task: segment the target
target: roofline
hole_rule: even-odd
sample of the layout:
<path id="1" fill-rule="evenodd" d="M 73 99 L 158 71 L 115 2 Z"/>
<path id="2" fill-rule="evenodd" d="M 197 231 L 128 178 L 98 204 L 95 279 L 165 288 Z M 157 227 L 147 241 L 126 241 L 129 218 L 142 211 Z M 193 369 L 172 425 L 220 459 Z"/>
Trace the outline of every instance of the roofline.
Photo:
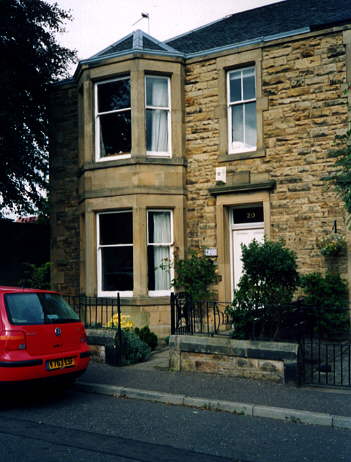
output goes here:
<path id="1" fill-rule="evenodd" d="M 184 53 L 176 51 L 173 52 L 164 50 L 165 51 L 159 50 L 153 50 L 145 48 L 139 49 L 131 49 L 113 53 L 86 59 L 80 61 L 79 64 L 88 64 L 112 58 L 124 56 L 129 54 L 142 53 L 156 55 L 175 57 L 185 57 Z"/>
<path id="2" fill-rule="evenodd" d="M 297 29 L 281 33 L 263 36 L 260 36 L 256 38 L 245 41 L 214 48 L 191 53 L 185 54 L 185 58 L 188 59 L 199 57 L 212 53 L 220 52 L 256 44 L 285 38 L 306 33 L 311 32 L 310 27 L 303 27 L 305 28 Z"/>
<path id="3" fill-rule="evenodd" d="M 185 36 L 189 35 L 194 32 L 196 32 L 213 25 L 226 19 L 233 16 L 250 11 L 251 11 L 267 7 L 268 6 L 273 5 L 277 3 L 281 3 L 284 1 L 288 1 L 286 0 L 275 0 L 274 3 L 270 3 L 259 7 L 255 7 L 250 9 L 238 11 L 234 13 L 231 13 L 225 16 L 206 24 L 198 27 L 189 31 L 185 32 L 164 41 L 164 43 L 167 43 L 178 39 Z"/>
<path id="4" fill-rule="evenodd" d="M 110 49 L 114 47 L 121 42 L 126 40 L 133 36 L 134 32 L 131 32 L 131 33 L 118 40 L 112 44 L 102 50 L 101 50 L 90 57 L 81 61 L 85 61 L 92 60 L 100 56 L 101 58 L 101 55 Z"/>
<path id="5" fill-rule="evenodd" d="M 149 41 L 153 42 L 159 46 L 165 52 L 175 53 L 178 54 L 179 52 L 174 48 L 155 38 L 141 30 L 138 29 L 120 39 L 109 46 L 88 58 L 82 61 L 86 62 L 107 56 L 113 56 L 119 53 L 122 53 L 129 50 L 124 50 L 120 52 L 106 54 L 107 51 L 114 48 L 117 45 L 129 39 L 129 38 L 133 38 L 133 48 L 128 51 L 130 52 L 136 50 L 136 51 L 143 50 L 150 50 L 139 45 L 139 41 L 144 35 Z"/>
<path id="6" fill-rule="evenodd" d="M 79 61 L 76 71 L 71 79 L 55 83 L 56 85 L 60 84 L 66 84 L 75 82 L 81 70 L 81 65 L 96 63 L 108 59 L 125 56 L 129 54 L 146 54 L 158 56 L 173 57 L 188 59 L 203 57 L 210 54 L 224 52 L 243 47 L 286 38 L 303 34 L 314 32 L 310 27 L 303 27 L 305 28 L 296 29 L 276 34 L 262 36 L 242 42 L 235 43 L 191 53 L 176 52 L 158 51 L 145 49 L 141 50 L 127 50 L 102 56 L 98 56 L 94 58 L 90 58 Z"/>

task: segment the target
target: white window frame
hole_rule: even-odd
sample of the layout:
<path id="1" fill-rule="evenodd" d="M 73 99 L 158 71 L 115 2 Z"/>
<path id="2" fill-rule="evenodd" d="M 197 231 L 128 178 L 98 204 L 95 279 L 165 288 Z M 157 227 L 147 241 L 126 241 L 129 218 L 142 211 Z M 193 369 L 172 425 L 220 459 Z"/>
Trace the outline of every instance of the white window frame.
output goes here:
<path id="1" fill-rule="evenodd" d="M 97 213 L 96 226 L 97 224 L 97 278 L 98 296 L 107 297 L 116 297 L 117 292 L 123 297 L 133 297 L 133 291 L 103 291 L 102 288 L 102 254 L 101 249 L 109 247 L 134 247 L 134 243 L 130 244 L 114 244 L 100 245 L 100 215 L 113 214 L 132 213 L 133 218 L 133 210 L 128 209 L 126 210 L 117 210 L 105 212 L 101 212 Z M 133 279 L 134 277 L 134 266 L 133 268 Z"/>
<path id="2" fill-rule="evenodd" d="M 146 151 L 146 155 L 152 157 L 171 157 L 172 155 L 171 148 L 172 144 L 171 129 L 171 82 L 170 77 L 161 75 L 150 74 L 146 74 L 144 78 L 145 98 L 145 143 L 147 147 L 147 137 L 146 116 L 147 110 L 160 110 L 167 111 L 167 119 L 168 141 L 168 147 L 167 151 L 163 152 L 155 151 Z M 147 78 L 156 78 L 163 79 L 167 80 L 168 96 L 168 107 L 156 106 L 147 105 L 147 87 L 146 82 Z"/>
<path id="3" fill-rule="evenodd" d="M 154 247 L 158 247 L 163 246 L 169 248 L 170 262 L 169 260 L 170 281 L 174 280 L 174 246 L 173 213 L 173 209 L 147 209 L 147 275 L 149 271 L 148 264 L 149 266 L 148 257 L 148 250 L 150 246 Z M 169 212 L 170 214 L 171 241 L 168 243 L 149 243 L 149 212 Z M 151 290 L 147 287 L 149 296 L 169 296 L 173 290 L 171 286 L 168 290 Z M 147 284 L 148 287 L 148 281 Z"/>
<path id="4" fill-rule="evenodd" d="M 120 154 L 120 155 L 117 154 L 101 157 L 100 146 L 100 116 L 102 115 L 122 112 L 131 111 L 131 107 L 109 111 L 105 111 L 100 113 L 98 110 L 98 86 L 104 84 L 127 79 L 131 82 L 131 76 L 124 76 L 122 77 L 100 81 L 95 83 L 94 88 L 95 124 L 95 158 L 97 162 L 102 162 L 111 160 L 131 158 L 131 153 Z M 130 124 L 132 125 L 132 119 Z M 132 132 L 132 126 L 131 130 Z M 132 138 L 131 141 L 132 144 Z"/>
<path id="5" fill-rule="evenodd" d="M 227 73 L 227 99 L 228 139 L 228 153 L 231 154 L 241 153 L 248 152 L 252 152 L 257 150 L 257 98 L 256 77 L 256 69 L 255 65 L 252 65 L 230 70 Z M 246 149 L 241 148 L 239 149 L 234 149 L 232 135 L 233 137 L 232 116 L 232 107 L 236 105 L 238 106 L 241 105 L 245 114 L 245 105 L 252 102 L 256 102 L 256 144 L 254 147 Z M 254 69 L 255 85 L 255 98 L 245 100 L 243 99 L 239 101 L 231 102 L 230 99 L 230 74 L 236 72 L 241 71 L 241 89 L 243 90 L 243 72 L 249 69 Z M 243 124 L 243 128 L 245 132 L 245 124 Z M 241 92 L 243 96 L 243 91 Z"/>

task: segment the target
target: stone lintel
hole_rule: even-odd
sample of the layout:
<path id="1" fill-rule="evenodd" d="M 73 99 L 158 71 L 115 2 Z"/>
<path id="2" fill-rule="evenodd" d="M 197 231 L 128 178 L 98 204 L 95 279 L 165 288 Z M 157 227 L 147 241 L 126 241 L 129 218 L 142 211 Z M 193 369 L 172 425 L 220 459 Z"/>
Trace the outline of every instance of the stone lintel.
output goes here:
<path id="1" fill-rule="evenodd" d="M 271 180 L 266 182 L 260 183 L 250 183 L 233 185 L 219 186 L 214 187 L 209 189 L 209 193 L 213 196 L 224 194 L 236 193 L 245 192 L 254 192 L 262 190 L 273 190 L 276 185 L 276 180 Z"/>

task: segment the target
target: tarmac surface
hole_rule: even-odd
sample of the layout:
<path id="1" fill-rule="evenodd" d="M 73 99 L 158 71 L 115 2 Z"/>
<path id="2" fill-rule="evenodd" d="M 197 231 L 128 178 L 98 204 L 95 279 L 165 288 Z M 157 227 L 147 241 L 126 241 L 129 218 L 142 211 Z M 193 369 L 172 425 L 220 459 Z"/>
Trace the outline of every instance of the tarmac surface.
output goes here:
<path id="1" fill-rule="evenodd" d="M 351 430 L 351 389 L 339 389 L 289 386 L 281 384 L 211 374 L 178 372 L 172 372 L 168 370 L 169 357 L 169 349 L 165 348 L 154 353 L 149 361 L 130 366 L 116 367 L 91 361 L 88 369 L 76 384 L 77 388 L 82 391 L 102 394 L 122 398 L 139 399 L 175 405 L 181 405 L 256 417 L 265 417 L 298 423 L 321 425 L 347 429 Z"/>

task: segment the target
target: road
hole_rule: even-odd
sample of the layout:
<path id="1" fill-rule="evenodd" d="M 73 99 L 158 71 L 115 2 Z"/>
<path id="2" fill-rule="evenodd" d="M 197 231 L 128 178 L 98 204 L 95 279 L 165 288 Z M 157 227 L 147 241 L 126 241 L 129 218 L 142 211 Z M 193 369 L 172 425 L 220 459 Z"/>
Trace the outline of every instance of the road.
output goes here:
<path id="1" fill-rule="evenodd" d="M 2 399 L 0 415 L 0 461 L 13 462 L 91 462 L 123 462 L 181 462 L 227 462 L 231 461 L 264 462 L 328 462 L 351 461 L 351 432 L 318 426 L 307 426 L 266 419 L 255 418 L 133 400 L 123 400 L 110 397 L 82 393 L 71 390 L 53 395 L 42 394 L 35 396 L 21 391 L 15 398 Z"/>

